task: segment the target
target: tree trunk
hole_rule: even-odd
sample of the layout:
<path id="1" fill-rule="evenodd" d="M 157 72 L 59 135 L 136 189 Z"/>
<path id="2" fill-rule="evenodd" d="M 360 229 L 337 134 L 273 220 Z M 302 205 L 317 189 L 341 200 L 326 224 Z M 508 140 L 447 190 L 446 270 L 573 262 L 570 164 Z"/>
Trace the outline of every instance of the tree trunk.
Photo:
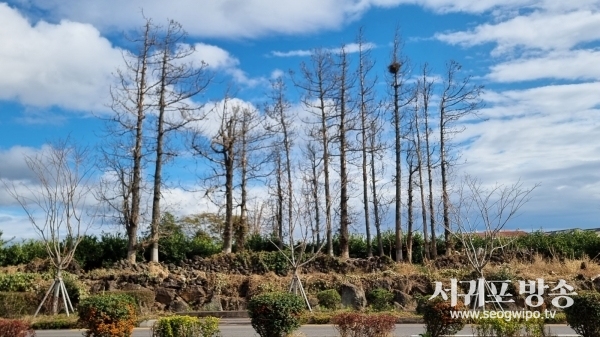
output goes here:
<path id="1" fill-rule="evenodd" d="M 363 206 L 365 227 L 367 250 L 367 257 L 373 257 L 369 207 L 369 189 L 368 182 L 367 137 L 368 127 L 367 123 L 368 113 L 368 101 L 370 92 L 370 88 L 366 82 L 366 77 L 369 70 L 371 69 L 368 63 L 368 60 L 363 49 L 362 30 L 360 31 L 358 40 L 359 50 L 359 78 L 360 114 L 361 126 L 360 130 L 361 140 L 361 151 L 362 157 L 361 168 L 363 188 Z"/>
<path id="2" fill-rule="evenodd" d="M 347 56 L 343 47 L 340 56 L 341 57 L 340 72 L 339 103 L 338 107 L 339 111 L 339 123 L 338 127 L 339 147 L 340 169 L 340 253 L 342 259 L 349 259 L 349 237 L 348 188 L 348 180 L 346 152 L 347 148 L 346 129 L 347 128 L 346 121 L 348 112 L 346 104 L 347 104 L 346 92 L 348 89 L 346 85 L 347 79 Z"/>
<path id="3" fill-rule="evenodd" d="M 233 148 L 229 147 L 224 153 L 225 173 L 226 200 L 225 221 L 225 226 L 223 236 L 223 242 L 222 253 L 232 253 L 233 223 L 233 205 L 234 173 Z"/>
<path id="4" fill-rule="evenodd" d="M 394 75 L 394 121 L 395 149 L 395 238 L 396 258 L 396 262 L 400 262 L 403 261 L 402 231 L 401 210 L 401 182 L 402 178 L 401 171 L 401 127 L 400 120 L 401 118 L 399 108 L 399 93 L 398 75 L 397 71 Z"/>
<path id="5" fill-rule="evenodd" d="M 408 263 L 412 263 L 413 225 L 414 220 L 413 211 L 414 198 L 413 197 L 413 180 L 414 174 L 413 165 L 411 160 L 408 167 L 409 170 L 408 175 L 408 188 L 407 195 L 408 193 L 407 208 L 407 212 L 408 220 L 406 240 L 406 246 L 407 254 L 406 259 Z"/>
<path id="6" fill-rule="evenodd" d="M 276 156 L 276 169 L 277 191 L 277 197 L 276 218 L 278 229 L 278 238 L 279 240 L 278 245 L 280 249 L 283 249 L 283 218 L 284 200 L 282 182 L 283 177 L 281 161 L 281 156 L 278 149 Z"/>
<path id="7" fill-rule="evenodd" d="M 165 48 L 170 44 L 166 41 L 162 59 L 161 68 L 160 82 L 157 124 L 156 144 L 155 155 L 155 166 L 153 190 L 151 229 L 151 244 L 152 242 L 151 259 L 152 262 L 158 262 L 159 238 L 160 216 L 161 218 L 160 204 L 162 181 L 163 146 L 164 138 L 165 134 L 164 129 L 164 122 L 166 105 L 165 98 L 165 92 L 167 84 L 167 59 L 169 51 Z"/>
<path id="8" fill-rule="evenodd" d="M 60 281 L 62 277 L 62 270 L 59 268 L 56 275 L 55 280 L 54 287 L 55 285 L 54 292 L 52 302 L 52 314 L 57 316 L 58 312 L 59 301 L 61 286 L 60 288 L 60 283 L 55 283 Z"/>
<path id="9" fill-rule="evenodd" d="M 416 134 L 416 144 L 415 151 L 417 158 L 417 167 L 418 171 L 419 187 L 421 206 L 422 221 L 424 241 L 424 251 L 426 259 L 430 259 L 430 255 L 429 238 L 428 232 L 427 211 L 425 199 L 425 188 L 423 180 L 423 162 L 421 136 L 419 120 L 418 109 L 415 109 L 415 117 L 414 115 L 415 124 L 414 126 Z"/>
<path id="10" fill-rule="evenodd" d="M 376 122 L 372 121 L 369 135 L 370 139 L 370 160 L 372 192 L 374 220 L 376 232 L 378 247 L 379 256 L 385 256 L 383 246 L 381 231 L 381 226 L 379 210 L 379 200 L 377 194 L 375 158 L 376 139 L 377 133 L 375 129 L 375 123 Z"/>

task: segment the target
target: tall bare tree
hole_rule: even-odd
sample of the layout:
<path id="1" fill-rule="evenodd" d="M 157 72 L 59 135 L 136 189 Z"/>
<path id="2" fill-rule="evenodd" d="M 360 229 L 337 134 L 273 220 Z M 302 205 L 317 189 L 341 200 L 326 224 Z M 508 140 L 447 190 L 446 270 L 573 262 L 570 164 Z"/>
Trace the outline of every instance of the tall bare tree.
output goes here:
<path id="1" fill-rule="evenodd" d="M 193 152 L 206 160 L 213 165 L 212 172 L 209 176 L 203 178 L 210 184 L 206 192 L 206 196 L 210 196 L 216 192 L 225 194 L 225 222 L 223 232 L 223 237 L 222 252 L 231 254 L 233 245 L 234 217 L 234 192 L 235 184 L 234 179 L 237 150 L 237 145 L 239 141 L 239 134 L 238 130 L 239 126 L 242 107 L 227 96 L 220 104 L 216 104 L 213 114 L 216 117 L 219 124 L 218 128 L 214 134 L 207 134 L 207 130 L 196 129 L 191 131 L 191 147 Z M 224 187 L 224 191 L 219 189 L 220 185 Z"/>
<path id="2" fill-rule="evenodd" d="M 421 92 L 423 85 L 423 81 L 419 80 L 416 87 L 414 112 L 411 117 L 410 140 L 413 144 L 414 150 L 414 154 L 416 161 L 416 173 L 418 173 L 418 184 L 420 196 L 422 227 L 423 225 L 424 248 L 425 258 L 429 259 L 431 257 L 430 250 L 430 243 L 428 231 L 427 211 L 425 194 L 424 173 L 423 143 L 425 143 L 423 139 L 424 133 L 427 133 L 427 130 L 423 130 L 422 120 L 428 118 L 423 114 L 427 113 L 422 107 L 421 101 L 422 97 Z"/>
<path id="3" fill-rule="evenodd" d="M 264 176 L 262 166 L 266 163 L 267 159 L 265 152 L 267 145 L 265 143 L 269 135 L 266 131 L 264 123 L 265 119 L 256 109 L 248 107 L 243 107 L 241 111 L 240 121 L 238 130 L 239 134 L 237 165 L 240 177 L 240 200 L 239 204 L 240 212 L 240 217 L 236 235 L 236 245 L 239 250 L 243 250 L 245 238 L 249 230 L 248 219 L 248 205 L 249 201 L 248 190 L 248 184 L 250 180 L 259 178 Z"/>
<path id="4" fill-rule="evenodd" d="M 340 235 L 339 239 L 340 249 L 340 257 L 343 259 L 349 259 L 349 230 L 350 218 L 348 200 L 349 200 L 348 161 L 348 153 L 350 149 L 350 130 L 352 130 L 354 121 L 350 91 L 354 85 L 352 76 L 350 72 L 350 66 L 349 59 L 345 46 L 341 46 L 338 58 L 336 75 L 337 79 L 337 93 L 334 99 L 336 108 L 335 117 L 335 121 L 337 130 L 336 137 L 336 142 L 338 146 L 340 185 Z"/>
<path id="5" fill-rule="evenodd" d="M 406 159 L 408 172 L 407 191 L 407 221 L 406 244 L 406 250 L 407 254 L 406 259 L 408 263 L 412 263 L 413 236 L 414 220 L 414 195 L 415 175 L 418 171 L 418 165 L 415 161 L 416 153 L 416 143 L 411 139 L 406 142 Z"/>
<path id="6" fill-rule="evenodd" d="M 284 201 L 284 176 L 282 148 L 281 144 L 274 144 L 271 155 L 272 156 L 274 168 L 273 173 L 275 177 L 275 193 L 276 199 L 274 202 L 274 210 L 275 228 L 274 232 L 276 233 L 278 241 L 278 247 L 283 250 L 284 230 L 284 210 L 285 206 Z"/>
<path id="7" fill-rule="evenodd" d="M 432 157 L 434 151 L 431 136 L 432 131 L 429 126 L 430 110 L 430 103 L 432 94 L 433 82 L 428 79 L 429 75 L 429 69 L 427 64 L 425 64 L 422 69 L 422 76 L 418 84 L 418 90 L 419 100 L 421 103 L 421 115 L 423 123 L 423 130 L 425 143 L 424 147 L 427 171 L 428 198 L 429 222 L 431 236 L 429 256 L 434 260 L 437 256 L 436 217 L 434 210 L 433 185 L 433 170 L 434 162 Z M 426 226 L 425 221 L 423 226 Z"/>
<path id="8" fill-rule="evenodd" d="M 451 205 L 449 197 L 449 169 L 453 162 L 453 158 L 450 152 L 451 146 L 451 140 L 454 134 L 464 131 L 464 127 L 458 126 L 457 122 L 465 116 L 476 114 L 480 108 L 482 103 L 480 96 L 483 89 L 482 85 L 472 85 L 470 75 L 462 78 L 458 78 L 461 67 L 456 61 L 450 61 L 447 65 L 445 75 L 444 82 L 439 105 L 439 130 L 440 152 L 440 162 L 442 186 L 442 198 L 444 234 L 446 243 L 446 254 L 450 254 L 452 249 L 452 243 L 450 215 L 450 209 Z"/>
<path id="9" fill-rule="evenodd" d="M 382 162 L 381 158 L 376 158 L 383 155 L 381 151 L 384 147 L 381 139 L 382 135 L 382 121 L 378 118 L 373 118 L 369 123 L 368 133 L 369 155 L 369 162 L 371 178 L 371 187 L 374 225 L 375 225 L 379 257 L 384 255 L 381 227 L 382 218 L 380 210 L 381 198 L 378 193 L 381 187 L 378 186 L 378 181 L 377 177 L 382 175 L 380 171 L 385 171 L 385 166 L 383 163 L 378 171 L 378 162 Z"/>
<path id="10" fill-rule="evenodd" d="M 109 209 L 117 213 L 118 221 L 125 226 L 128 239 L 127 260 L 131 263 L 135 263 L 138 246 L 138 234 L 142 213 L 142 202 L 144 191 L 144 183 L 143 170 L 146 153 L 144 149 L 145 135 L 144 122 L 151 107 L 149 96 L 155 88 L 155 84 L 149 84 L 151 73 L 150 66 L 154 57 L 153 52 L 156 45 L 156 32 L 151 19 L 147 19 L 140 32 L 134 37 L 129 39 L 131 43 L 135 45 L 135 51 L 126 51 L 123 56 L 124 66 L 116 72 L 117 83 L 111 87 L 111 108 L 114 114 L 106 120 L 106 140 L 101 150 L 103 157 L 101 169 L 112 173 L 112 177 L 104 180 L 102 191 L 99 195 L 99 199 L 105 203 Z"/>
<path id="11" fill-rule="evenodd" d="M 157 50 L 153 64 L 155 74 L 158 78 L 154 94 L 156 114 L 154 133 L 154 169 L 151 224 L 150 222 L 152 250 L 151 258 L 152 262 L 158 262 L 158 253 L 159 227 L 161 219 L 161 212 L 160 203 L 162 195 L 161 190 L 163 183 L 162 175 L 163 165 L 166 161 L 173 157 L 173 151 L 166 153 L 168 138 L 172 133 L 180 130 L 190 123 L 201 119 L 200 106 L 192 102 L 191 99 L 204 91 L 210 82 L 211 77 L 206 70 L 207 63 L 195 64 L 186 60 L 195 52 L 194 47 L 186 43 L 187 34 L 179 23 L 171 20 L 165 28 L 155 27 L 158 31 Z"/>
<path id="12" fill-rule="evenodd" d="M 373 257 L 372 246 L 369 197 L 369 163 L 368 154 L 369 150 L 368 141 L 368 136 L 370 125 L 370 120 L 379 116 L 376 114 L 377 108 L 375 101 L 375 97 L 374 86 L 378 79 L 370 75 L 374 67 L 374 63 L 370 57 L 369 49 L 365 44 L 363 40 L 363 31 L 361 29 L 357 38 L 357 42 L 359 50 L 358 55 L 358 94 L 360 118 L 360 142 L 361 146 L 360 150 L 362 155 L 361 168 L 363 188 L 363 202 L 364 218 L 367 247 L 367 257 Z"/>
<path id="13" fill-rule="evenodd" d="M 301 79 L 296 81 L 295 84 L 303 93 L 302 101 L 306 109 L 314 115 L 318 121 L 315 123 L 315 128 L 310 131 L 310 136 L 319 141 L 322 152 L 325 206 L 326 244 L 326 250 L 329 255 L 333 257 L 332 210 L 332 198 L 330 188 L 330 174 L 331 162 L 330 145 L 332 136 L 330 130 L 334 116 L 335 107 L 333 102 L 333 98 L 335 94 L 336 83 L 334 73 L 334 64 L 332 56 L 330 52 L 322 49 L 318 49 L 313 51 L 310 64 L 301 64 Z"/>
<path id="14" fill-rule="evenodd" d="M 5 180 L 1 180 L 8 192 L 18 203 L 26 214 L 36 233 L 42 240 L 55 270 L 55 279 L 36 311 L 36 315 L 53 289 L 52 314 L 58 314 L 59 297 L 62 295 L 65 310 L 68 315 L 73 308 L 62 278 L 62 274 L 72 261 L 77 248 L 89 227 L 93 224 L 97 208 L 85 202 L 91 200 L 93 166 L 88 151 L 74 145 L 67 140 L 57 142 L 42 150 L 39 154 L 25 158 L 26 164 L 33 174 L 34 178 L 31 185 L 10 183 Z"/>
<path id="15" fill-rule="evenodd" d="M 396 259 L 397 263 L 403 261 L 402 226 L 402 139 L 403 135 L 402 126 L 402 111 L 403 107 L 412 101 L 412 97 L 406 98 L 407 90 L 405 86 L 406 62 L 401 58 L 400 51 L 400 39 L 399 32 L 396 31 L 393 44 L 392 60 L 387 69 L 391 75 L 391 84 L 393 91 L 392 98 L 393 96 L 392 120 L 394 132 L 395 145 L 394 143 L 395 165 L 394 183 L 395 185 L 395 222 L 395 237 Z"/>
<path id="16" fill-rule="evenodd" d="M 302 167 L 304 183 L 306 187 L 305 195 L 308 203 L 312 203 L 312 206 L 306 206 L 307 213 L 311 221 L 310 222 L 315 226 L 311 226 L 314 241 L 312 247 L 315 248 L 322 244 L 321 233 L 321 216 L 320 189 L 321 191 L 319 180 L 322 171 L 320 166 L 322 159 L 319 155 L 315 142 L 309 140 L 304 151 L 304 155 L 307 164 Z"/>
<path id="17" fill-rule="evenodd" d="M 280 212 L 285 208 L 287 211 L 285 222 L 281 216 L 281 224 L 287 223 L 286 228 L 291 228 L 294 220 L 294 191 L 292 175 L 293 166 L 292 161 L 292 154 L 293 140 L 296 133 L 293 125 L 294 117 L 290 111 L 291 106 L 286 97 L 286 87 L 285 83 L 281 77 L 271 82 L 272 89 L 269 95 L 271 102 L 266 106 L 265 111 L 270 120 L 270 122 L 267 128 L 274 135 L 276 144 L 279 144 L 281 151 L 276 163 L 278 172 L 283 174 L 278 176 L 278 189 L 284 196 L 285 202 L 277 206 Z M 283 237 L 280 229 L 279 237 Z M 286 186 L 281 189 L 281 185 Z M 282 181 L 284 184 L 279 185 Z"/>

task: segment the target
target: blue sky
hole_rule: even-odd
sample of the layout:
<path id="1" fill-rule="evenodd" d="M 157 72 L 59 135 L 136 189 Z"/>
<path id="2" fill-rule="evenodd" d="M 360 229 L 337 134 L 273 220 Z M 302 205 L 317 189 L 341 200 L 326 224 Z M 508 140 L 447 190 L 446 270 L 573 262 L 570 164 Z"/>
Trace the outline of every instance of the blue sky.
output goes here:
<path id="1" fill-rule="evenodd" d="M 23 154 L 35 154 L 48 141 L 69 135 L 84 144 L 98 144 L 101 124 L 95 116 L 106 113 L 112 74 L 121 64 L 121 51 L 130 47 L 122 36 L 142 23 L 141 8 L 145 15 L 160 24 L 172 19 L 180 22 L 190 35 L 189 42 L 197 45 L 197 58 L 208 62 L 212 70 L 220 74 L 221 84 L 215 84 L 200 100 L 220 100 L 227 83 L 234 84 L 240 99 L 259 107 L 272 77 L 298 68 L 313 48 L 336 48 L 353 43 L 359 28 L 363 27 L 366 41 L 373 44 L 372 54 L 382 82 L 395 29 L 399 26 L 404 44 L 403 51 L 416 71 L 425 61 L 431 65 L 434 75 L 442 75 L 446 61 L 453 59 L 462 64 L 464 72 L 473 76 L 474 82 L 485 85 L 483 116 L 486 120 L 470 124 L 455 141 L 464 142 L 457 174 L 468 173 L 481 179 L 484 184 L 523 182 L 527 186 L 540 183 L 520 216 L 509 226 L 526 230 L 600 227 L 600 6 L 599 0 L 558 1 L 510 0 L 316 0 L 294 1 L 252 0 L 95 1 L 91 0 L 15 0 L 0 3 L 0 177 L 14 181 L 27 181 Z M 7 236 L 32 237 L 31 227 L 7 194 L 0 190 L 0 228 Z M 210 208 L 208 202 L 173 185 L 165 193 L 167 207 L 180 216 Z M 169 169 L 172 175 L 191 185 L 196 178 L 185 176 L 184 163 L 173 163 Z M 293 103 L 299 106 L 295 89 L 289 88 Z"/>

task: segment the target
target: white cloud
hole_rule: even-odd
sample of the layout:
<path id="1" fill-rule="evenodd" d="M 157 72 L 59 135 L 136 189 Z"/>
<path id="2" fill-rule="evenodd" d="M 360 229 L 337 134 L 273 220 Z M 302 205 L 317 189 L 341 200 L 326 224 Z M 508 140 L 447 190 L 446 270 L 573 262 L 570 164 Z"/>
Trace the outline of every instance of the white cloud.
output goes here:
<path id="1" fill-rule="evenodd" d="M 31 179 L 35 177 L 31 172 L 28 167 L 25 160 L 26 157 L 33 157 L 40 151 L 34 148 L 19 146 L 18 145 L 5 150 L 6 149 L 0 149 L 0 179 L 14 180 L 27 179 Z"/>
<path id="2" fill-rule="evenodd" d="M 52 17 L 57 21 L 65 18 L 75 21 L 91 23 L 102 30 L 120 31 L 138 27 L 142 21 L 142 9 L 145 16 L 152 18 L 158 23 L 171 19 L 177 20 L 194 36 L 224 38 L 255 38 L 271 34 L 284 34 L 289 35 L 313 33 L 328 30 L 338 29 L 352 21 L 359 19 L 365 12 L 374 7 L 387 8 L 403 5 L 418 5 L 438 13 L 459 12 L 478 13 L 513 10 L 546 8 L 555 11 L 598 8 L 598 0 L 561 1 L 551 0 L 318 0 L 292 1 L 252 0 L 224 0 L 218 1 L 172 0 L 167 6 L 162 0 L 132 0 L 128 1 L 108 0 L 103 1 L 85 0 L 19 0 L 14 2 L 35 17 L 41 12 Z"/>
<path id="3" fill-rule="evenodd" d="M 310 50 L 294 50 L 285 52 L 279 51 L 272 51 L 271 54 L 276 57 L 304 57 L 312 55 L 312 51 Z"/>
<path id="4" fill-rule="evenodd" d="M 511 82 L 535 80 L 552 78 L 556 79 L 575 80 L 600 80 L 600 68 L 596 66 L 600 63 L 600 51 L 592 50 L 574 50 L 576 51 L 558 52 L 551 53 L 545 56 L 512 60 L 497 64 L 491 67 L 491 71 L 488 76 L 491 80 L 499 82 Z"/>
<path id="5" fill-rule="evenodd" d="M 66 18 L 77 21 L 89 22 L 102 29 L 118 30 L 134 28 L 141 23 L 141 14 L 132 20 L 132 16 L 143 11 L 145 16 L 153 18 L 158 22 L 168 19 L 178 20 L 192 35 L 209 37 L 246 38 L 254 38 L 274 33 L 287 35 L 310 33 L 340 28 L 349 22 L 358 19 L 368 10 L 374 7 L 388 8 L 404 4 L 422 6 L 439 13 L 457 12 L 481 13 L 500 8 L 512 8 L 550 6 L 571 9 L 576 6 L 592 5 L 596 2 L 592 0 L 580 1 L 576 4 L 551 4 L 557 0 L 538 1 L 534 0 L 315 0 L 293 1 L 249 0 L 242 1 L 236 0 L 208 1 L 178 0 L 170 1 L 168 5 L 159 0 L 133 0 L 129 1 L 107 0 L 99 2 L 92 0 L 20 0 L 19 5 L 27 9 L 34 15 L 41 11 L 59 19 Z"/>
<path id="6" fill-rule="evenodd" d="M 279 51 L 272 51 L 270 55 L 277 57 L 304 57 L 312 55 L 315 50 L 293 50 L 285 52 Z M 360 47 L 358 43 L 350 43 L 343 46 L 344 49 L 347 54 L 356 53 L 360 51 Z M 365 51 L 378 47 L 373 43 L 363 43 L 362 47 Z M 342 47 L 335 48 L 329 48 L 323 50 L 335 54 L 342 52 Z"/>
<path id="7" fill-rule="evenodd" d="M 312 32 L 340 27 L 359 10 L 354 4 L 360 1 L 330 0 L 285 1 L 255 0 L 240 1 L 236 0 L 212 1 L 174 0 L 167 5 L 162 0 L 138 0 L 126 1 L 108 0 L 100 2 L 91 0 L 30 0 L 25 2 L 24 8 L 33 8 L 40 9 L 58 19 L 66 18 L 78 21 L 89 22 L 102 29 L 117 30 L 135 28 L 140 24 L 142 17 L 140 13 L 142 9 L 146 17 L 153 18 L 158 24 L 167 19 L 178 20 L 192 35 L 211 37 L 236 37 L 251 38 L 273 33 L 294 34 Z M 32 10 L 34 16 L 37 10 Z"/>
<path id="8" fill-rule="evenodd" d="M 529 15 L 523 15 L 495 24 L 482 24 L 469 31 L 435 34 L 436 38 L 444 42 L 461 45 L 469 47 L 486 43 L 496 43 L 493 55 L 501 55 L 510 52 L 519 47 L 544 51 L 559 50 L 568 50 L 579 44 L 600 39 L 600 13 L 587 10 L 581 10 L 565 13 L 554 13 L 543 11 L 536 11 Z"/>
<path id="9" fill-rule="evenodd" d="M 0 2 L 0 20 L 3 24 L 0 28 L 0 64 L 0 100 L 14 100 L 31 107 L 31 111 L 52 106 L 74 110 L 89 112 L 105 111 L 110 100 L 109 87 L 114 81 L 113 74 L 123 63 L 121 50 L 112 46 L 108 40 L 100 35 L 99 31 L 90 25 L 67 21 L 62 21 L 58 24 L 53 24 L 42 21 L 32 25 L 20 13 Z M 261 79 L 250 78 L 239 67 L 239 60 L 221 48 L 203 43 L 195 44 L 196 52 L 190 56 L 196 65 L 204 61 L 212 70 L 222 70 L 241 84 L 252 86 L 261 83 Z M 21 120 L 37 122 L 40 117 L 44 117 L 44 123 L 48 122 L 48 112 L 44 110 L 36 114 L 29 114 Z"/>
<path id="10" fill-rule="evenodd" d="M 285 74 L 282 70 L 278 69 L 276 69 L 271 72 L 270 79 L 273 80 L 283 77 Z"/>
<path id="11" fill-rule="evenodd" d="M 95 28 L 88 24 L 63 21 L 56 25 L 41 21 L 32 26 L 23 16 L 3 3 L 0 3 L 0 46 L 0 99 L 14 99 L 26 105 L 38 106 L 49 106 L 53 105 L 71 109 L 86 110 L 105 109 L 104 104 L 108 98 L 108 86 L 111 80 L 111 74 L 122 59 L 120 51 L 112 47 L 110 42 L 101 36 Z"/>
<path id="12" fill-rule="evenodd" d="M 194 55 L 193 53 L 194 60 L 207 63 L 208 67 L 214 69 L 221 69 L 234 68 L 239 66 L 239 61 L 237 58 L 233 57 L 225 50 L 219 47 L 202 43 L 197 43 L 194 45 L 195 51 Z"/>
<path id="13" fill-rule="evenodd" d="M 597 169 L 600 164 L 600 154 L 597 144 L 591 140 L 600 138 L 600 97 L 596 94 L 600 88 L 600 83 L 583 83 L 581 84 L 549 86 L 524 90 L 517 90 L 498 93 L 489 93 L 484 97 L 491 107 L 481 111 L 488 121 L 468 125 L 464 133 L 458 135 L 457 142 L 465 142 L 469 144 L 463 151 L 463 157 L 467 162 L 461 169 L 471 173 L 488 183 L 496 182 L 509 184 L 521 179 L 525 185 L 531 186 L 536 183 L 542 184 L 534 194 L 531 204 L 526 207 L 543 213 L 550 210 L 563 212 L 562 216 L 575 217 L 574 210 L 584 210 L 600 212 L 600 208 L 593 208 L 600 200 L 600 195 L 597 188 L 600 183 L 600 173 Z"/>
<path id="14" fill-rule="evenodd" d="M 246 72 L 239 67 L 240 61 L 229 53 L 229 52 L 217 46 L 200 43 L 194 44 L 195 52 L 190 56 L 195 64 L 199 64 L 203 62 L 208 65 L 208 69 L 216 71 L 221 70 L 225 73 L 233 78 L 235 82 L 249 87 L 253 87 L 266 81 L 264 78 L 252 78 L 248 76 Z"/>

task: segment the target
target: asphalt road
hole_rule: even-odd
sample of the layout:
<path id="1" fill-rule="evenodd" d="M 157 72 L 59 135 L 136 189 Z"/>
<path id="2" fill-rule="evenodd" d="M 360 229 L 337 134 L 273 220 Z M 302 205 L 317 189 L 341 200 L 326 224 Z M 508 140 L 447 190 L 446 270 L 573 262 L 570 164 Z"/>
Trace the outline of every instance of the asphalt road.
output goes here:
<path id="1" fill-rule="evenodd" d="M 222 337 L 251 337 L 258 336 L 249 324 L 237 324 L 235 325 L 222 325 L 220 328 Z M 332 325 L 303 325 L 300 330 L 306 337 L 338 337 L 339 335 Z M 403 324 L 395 326 L 394 337 L 402 337 L 417 336 L 425 331 L 423 325 L 419 324 Z M 81 337 L 83 330 L 40 330 L 36 331 L 37 337 Z M 567 336 L 573 337 L 578 335 L 570 328 L 565 325 L 547 325 L 553 335 L 558 337 Z M 150 337 L 151 333 L 150 328 L 136 328 L 132 337 Z M 473 333 L 469 325 L 455 336 L 472 336 Z"/>

